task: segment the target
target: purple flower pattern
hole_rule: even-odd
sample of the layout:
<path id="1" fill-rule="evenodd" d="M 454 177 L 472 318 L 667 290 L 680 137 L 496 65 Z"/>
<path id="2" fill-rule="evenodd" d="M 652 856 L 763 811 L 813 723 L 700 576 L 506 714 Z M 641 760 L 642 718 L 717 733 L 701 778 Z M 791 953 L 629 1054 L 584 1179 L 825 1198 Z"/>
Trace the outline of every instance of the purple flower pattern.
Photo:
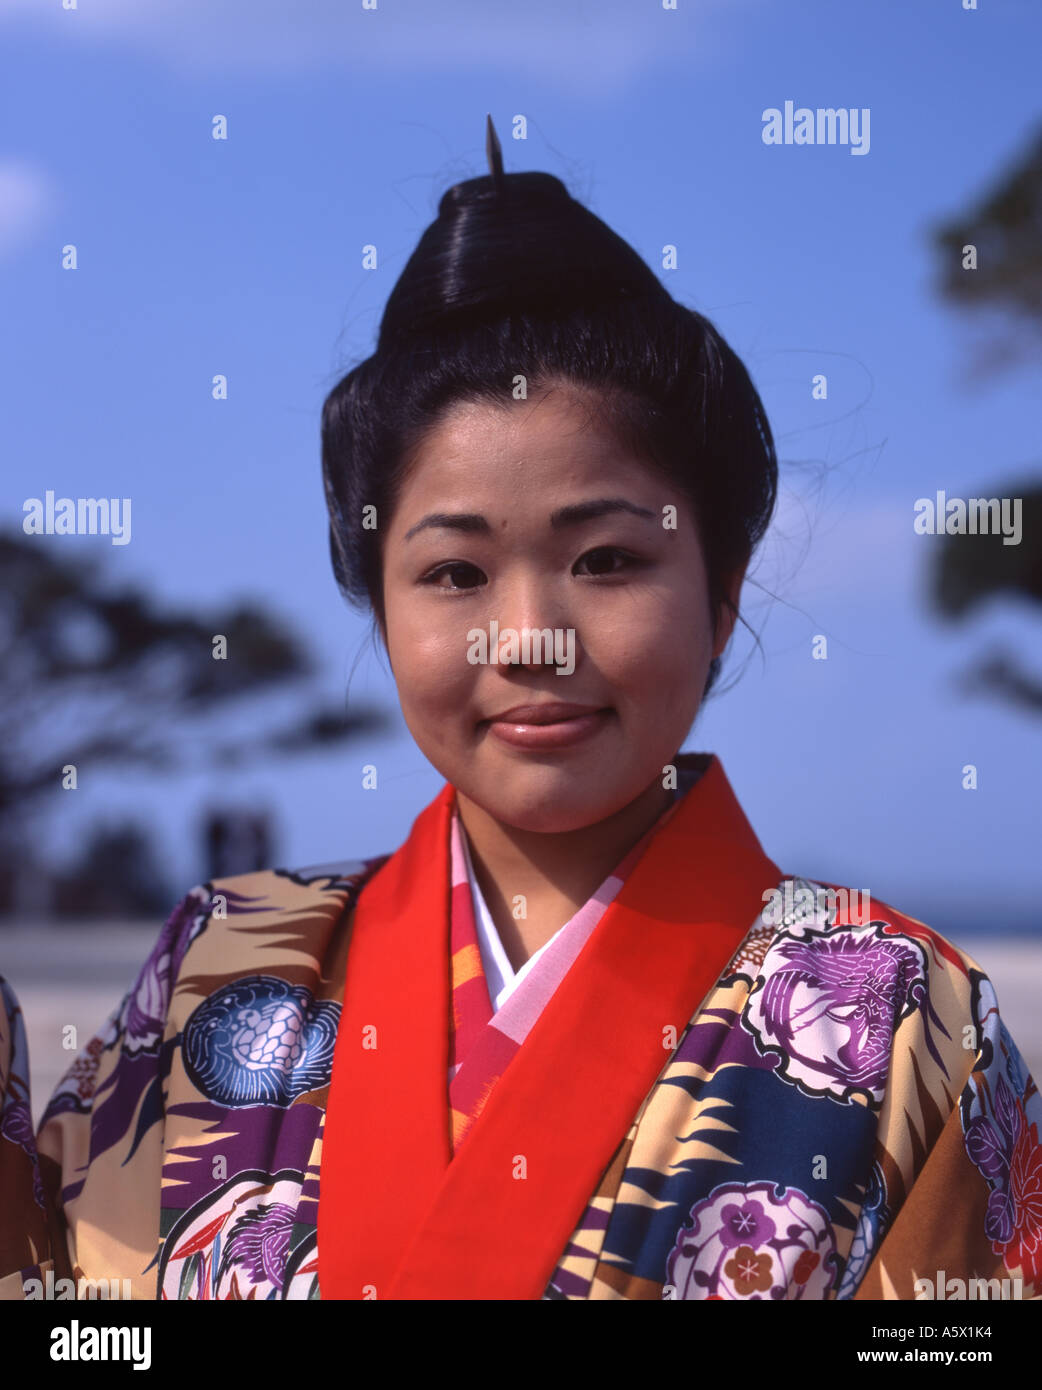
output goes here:
<path id="1" fill-rule="evenodd" d="M 908 938 L 885 937 L 873 923 L 864 929 L 847 928 L 820 931 L 804 927 L 781 934 L 764 961 L 761 986 L 752 993 L 741 1021 L 764 1054 L 771 1050 L 781 1055 L 775 1073 L 811 1094 L 828 1095 L 846 1102 L 856 1091 L 877 1104 L 882 1102 L 894 1033 L 900 1020 L 923 1002 L 927 993 L 923 954 L 918 944 Z"/>
<path id="2" fill-rule="evenodd" d="M 823 1207 L 797 1188 L 779 1188 L 769 1181 L 746 1184 L 731 1182 L 716 1187 L 707 1198 L 695 1204 L 667 1260 L 666 1282 L 676 1299 L 767 1299 L 774 1300 L 821 1299 L 828 1296 L 838 1272 L 832 1224 Z"/>

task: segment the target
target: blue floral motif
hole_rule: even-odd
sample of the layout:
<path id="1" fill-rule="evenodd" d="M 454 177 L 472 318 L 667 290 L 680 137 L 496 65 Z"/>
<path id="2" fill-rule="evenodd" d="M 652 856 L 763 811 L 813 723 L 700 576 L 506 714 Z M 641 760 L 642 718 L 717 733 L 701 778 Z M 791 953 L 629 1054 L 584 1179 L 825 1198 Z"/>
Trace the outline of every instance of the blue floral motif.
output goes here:
<path id="1" fill-rule="evenodd" d="M 210 995 L 190 1016 L 183 1034 L 183 1060 L 190 1079 L 206 1097 L 224 1106 L 287 1105 L 298 1096 L 329 1084 L 340 1006 L 332 1001 L 315 1001 L 308 989 L 273 976 L 255 975 L 242 978 Z"/>
<path id="2" fill-rule="evenodd" d="M 891 1221 L 884 1176 L 878 1163 L 873 1163 L 867 1188 L 840 1287 L 836 1296 L 840 1301 L 853 1297 Z"/>

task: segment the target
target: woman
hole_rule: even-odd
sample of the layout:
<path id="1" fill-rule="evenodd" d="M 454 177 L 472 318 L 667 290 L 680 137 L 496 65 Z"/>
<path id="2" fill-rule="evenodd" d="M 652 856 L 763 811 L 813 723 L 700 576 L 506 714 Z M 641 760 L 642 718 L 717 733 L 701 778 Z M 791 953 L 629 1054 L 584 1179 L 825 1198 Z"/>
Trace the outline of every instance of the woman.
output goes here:
<path id="1" fill-rule="evenodd" d="M 4 986 L 0 1292 L 11 1298 L 84 1294 L 84 1281 L 125 1280 L 136 1298 L 630 1299 L 946 1297 L 953 1281 L 1018 1279 L 1011 1296 L 1042 1292 L 1040 1099 L 999 1016 L 989 979 L 944 937 L 878 901 L 784 876 L 761 849 L 715 756 L 679 753 L 733 631 L 744 572 L 775 504 L 776 462 L 770 429 L 745 369 L 707 320 L 674 302 L 638 256 L 546 174 L 504 175 L 493 135 L 490 175 L 450 188 L 389 299 L 375 352 L 331 391 L 323 415 L 323 462 L 335 575 L 348 598 L 371 606 L 413 738 L 446 782 L 393 856 L 307 871 L 253 873 L 192 890 L 170 917 L 134 988 L 63 1079 L 33 1140 L 18 1003 Z"/>

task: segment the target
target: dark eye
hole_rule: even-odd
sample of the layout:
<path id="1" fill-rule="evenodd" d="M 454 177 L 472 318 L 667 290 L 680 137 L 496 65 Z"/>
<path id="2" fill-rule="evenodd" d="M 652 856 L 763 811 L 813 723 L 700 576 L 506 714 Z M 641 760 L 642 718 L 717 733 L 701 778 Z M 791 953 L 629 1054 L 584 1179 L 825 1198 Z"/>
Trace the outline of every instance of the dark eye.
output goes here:
<path id="1" fill-rule="evenodd" d="M 596 548 L 583 555 L 576 563 L 575 570 L 585 565 L 587 573 L 596 576 L 617 573 L 635 559 L 627 553 L 617 548 L 604 546 Z M 616 565 L 616 561 L 622 562 Z"/>
<path id="2" fill-rule="evenodd" d="M 449 590 L 464 590 L 479 587 L 483 582 L 487 582 L 482 572 L 475 566 L 467 562 L 455 562 L 441 566 L 428 574 L 420 581 L 434 587 Z M 446 583 L 440 582 L 443 580 L 451 581 Z"/>

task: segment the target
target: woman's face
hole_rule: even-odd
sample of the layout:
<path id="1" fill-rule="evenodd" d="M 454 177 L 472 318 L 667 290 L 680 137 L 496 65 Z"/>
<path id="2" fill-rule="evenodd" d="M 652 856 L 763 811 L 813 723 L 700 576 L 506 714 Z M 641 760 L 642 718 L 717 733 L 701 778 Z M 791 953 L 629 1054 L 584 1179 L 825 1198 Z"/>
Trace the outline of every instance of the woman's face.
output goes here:
<path id="1" fill-rule="evenodd" d="M 557 834 L 591 825 L 623 809 L 649 788 L 681 747 L 697 713 L 711 659 L 725 647 L 734 621 L 724 611 L 714 632 L 702 549 L 690 505 L 666 480 L 634 456 L 598 421 L 595 399 L 566 386 L 501 405 L 472 401 L 453 406 L 415 449 L 383 544 L 384 635 L 405 721 L 421 750 L 447 781 L 498 821 L 524 830 Z"/>

